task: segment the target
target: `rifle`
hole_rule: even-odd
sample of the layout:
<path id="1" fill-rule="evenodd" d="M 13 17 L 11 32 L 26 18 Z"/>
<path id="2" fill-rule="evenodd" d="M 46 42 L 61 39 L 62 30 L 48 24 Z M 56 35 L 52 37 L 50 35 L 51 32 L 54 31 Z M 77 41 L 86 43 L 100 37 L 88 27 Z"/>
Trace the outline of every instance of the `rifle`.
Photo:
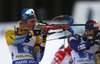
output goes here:
<path id="1" fill-rule="evenodd" d="M 45 25 L 37 24 L 39 25 L 35 26 L 35 28 L 43 30 L 41 29 L 45 29 L 46 33 L 50 35 L 51 34 L 53 34 L 57 32 L 48 33 L 49 30 L 57 30 L 62 29 L 64 30 L 57 33 L 60 33 L 66 30 L 66 29 L 70 32 L 71 32 L 73 36 L 74 32 L 71 27 L 72 26 L 80 26 L 91 25 L 93 24 L 73 24 L 74 20 L 73 17 L 72 17 L 68 15 L 60 15 L 51 20 L 51 22 L 60 17 L 62 17 L 67 18 L 72 20 L 70 21 L 66 24 L 50 24 L 50 22 L 48 23 L 44 22 L 41 20 L 38 22 L 43 24 Z M 15 34 L 18 35 L 19 35 L 25 34 L 29 32 L 29 31 L 34 29 L 34 26 L 30 25 L 21 25 L 21 27 L 17 27 L 17 29 L 14 25 Z M 19 31 L 23 31 L 23 33 L 21 34 L 20 33 Z M 21 24 L 20 21 L 19 24 Z"/>

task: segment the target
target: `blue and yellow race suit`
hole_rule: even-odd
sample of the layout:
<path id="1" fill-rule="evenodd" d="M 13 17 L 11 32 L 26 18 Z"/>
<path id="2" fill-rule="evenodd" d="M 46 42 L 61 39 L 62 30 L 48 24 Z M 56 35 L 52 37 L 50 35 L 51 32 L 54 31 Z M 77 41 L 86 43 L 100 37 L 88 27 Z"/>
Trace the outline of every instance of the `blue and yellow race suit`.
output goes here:
<path id="1" fill-rule="evenodd" d="M 5 38 L 10 51 L 12 58 L 12 64 L 39 64 L 39 61 L 42 59 L 44 52 L 45 45 L 42 41 L 41 43 L 41 38 L 38 36 L 32 36 L 32 38 L 30 38 L 30 41 L 26 43 L 27 42 L 24 42 L 27 35 L 27 34 L 20 36 L 15 35 L 14 30 L 10 29 L 8 30 L 6 30 L 5 34 Z M 38 52 L 38 56 L 37 54 Z"/>

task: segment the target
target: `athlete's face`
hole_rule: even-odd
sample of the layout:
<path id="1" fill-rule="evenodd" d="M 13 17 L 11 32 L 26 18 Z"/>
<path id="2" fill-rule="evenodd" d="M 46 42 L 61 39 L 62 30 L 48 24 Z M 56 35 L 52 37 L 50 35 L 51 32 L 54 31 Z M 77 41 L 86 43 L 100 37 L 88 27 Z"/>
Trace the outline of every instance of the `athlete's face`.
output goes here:
<path id="1" fill-rule="evenodd" d="M 36 23 L 37 19 L 36 18 L 32 18 L 27 20 L 26 19 L 27 25 L 31 25 L 36 26 Z"/>
<path id="2" fill-rule="evenodd" d="M 91 31 L 87 31 L 87 36 L 94 36 L 94 30 L 89 30 Z"/>
<path id="3" fill-rule="evenodd" d="M 37 18 L 32 18 L 30 19 L 29 19 L 25 21 L 23 21 L 23 25 L 30 25 L 34 27 L 35 25 L 36 27 L 36 24 Z"/>

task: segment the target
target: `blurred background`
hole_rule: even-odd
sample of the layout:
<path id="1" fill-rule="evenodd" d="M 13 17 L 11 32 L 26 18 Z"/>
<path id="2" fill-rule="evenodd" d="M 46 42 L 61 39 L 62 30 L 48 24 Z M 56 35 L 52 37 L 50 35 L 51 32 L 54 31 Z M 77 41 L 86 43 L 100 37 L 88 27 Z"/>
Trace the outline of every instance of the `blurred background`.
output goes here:
<path id="1" fill-rule="evenodd" d="M 0 0 L 0 13 L 1 11 L 0 15 L 0 19 L 1 17 L 0 22 L 16 21 L 21 19 L 21 10 L 25 8 L 33 8 L 35 11 L 38 18 L 38 19 L 43 18 L 45 20 L 50 20 L 54 17 L 61 14 L 66 14 L 71 15 L 73 6 L 76 0 L 28 0 L 30 1 L 26 0 L 10 0 L 8 1 L 4 0 Z"/>
<path id="2" fill-rule="evenodd" d="M 0 0 L 0 44 L 1 42 L 0 49 L 0 60 L 3 60 L 1 61 L 0 62 L 0 64 L 11 64 L 11 58 L 8 47 L 7 46 L 5 39 L 4 34 L 7 29 L 14 29 L 14 25 L 18 27 L 18 22 L 21 18 L 21 10 L 25 8 L 32 8 L 34 9 L 38 20 L 43 19 L 43 21 L 49 22 L 50 21 L 55 17 L 59 15 L 69 15 L 73 17 L 74 19 L 74 24 L 85 24 L 85 23 L 88 19 L 97 20 L 100 25 L 100 0 Z M 55 53 L 63 43 L 65 41 L 63 40 L 54 40 L 52 41 L 47 41 L 45 53 L 43 58 L 41 62 L 39 63 L 42 64 L 50 64 L 53 58 Z M 75 26 L 73 27 L 72 25 L 72 29 L 73 29 L 75 33 L 82 34 L 84 33 L 84 26 Z M 46 39 L 56 38 L 64 35 L 64 31 L 63 33 L 58 33 L 50 36 Z M 63 19 L 61 20 L 57 20 L 56 23 L 61 23 L 65 24 L 66 23 L 67 25 L 67 22 L 65 22 L 69 20 L 63 20 Z M 66 47 L 68 46 L 67 43 L 67 38 L 66 41 Z M 69 34 L 68 32 L 67 34 Z"/>

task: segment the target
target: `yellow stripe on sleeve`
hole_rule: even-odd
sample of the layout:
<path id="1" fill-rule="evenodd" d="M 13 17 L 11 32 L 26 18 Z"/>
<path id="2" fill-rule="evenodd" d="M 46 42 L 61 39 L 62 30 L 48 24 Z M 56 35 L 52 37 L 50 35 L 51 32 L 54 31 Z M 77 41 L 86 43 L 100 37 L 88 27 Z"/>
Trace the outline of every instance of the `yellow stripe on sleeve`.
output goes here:
<path id="1" fill-rule="evenodd" d="M 5 38 L 8 46 L 11 44 L 11 42 L 10 44 L 11 39 L 15 39 L 16 38 L 14 32 L 14 30 L 10 29 L 8 30 L 6 30 L 5 33 Z"/>

